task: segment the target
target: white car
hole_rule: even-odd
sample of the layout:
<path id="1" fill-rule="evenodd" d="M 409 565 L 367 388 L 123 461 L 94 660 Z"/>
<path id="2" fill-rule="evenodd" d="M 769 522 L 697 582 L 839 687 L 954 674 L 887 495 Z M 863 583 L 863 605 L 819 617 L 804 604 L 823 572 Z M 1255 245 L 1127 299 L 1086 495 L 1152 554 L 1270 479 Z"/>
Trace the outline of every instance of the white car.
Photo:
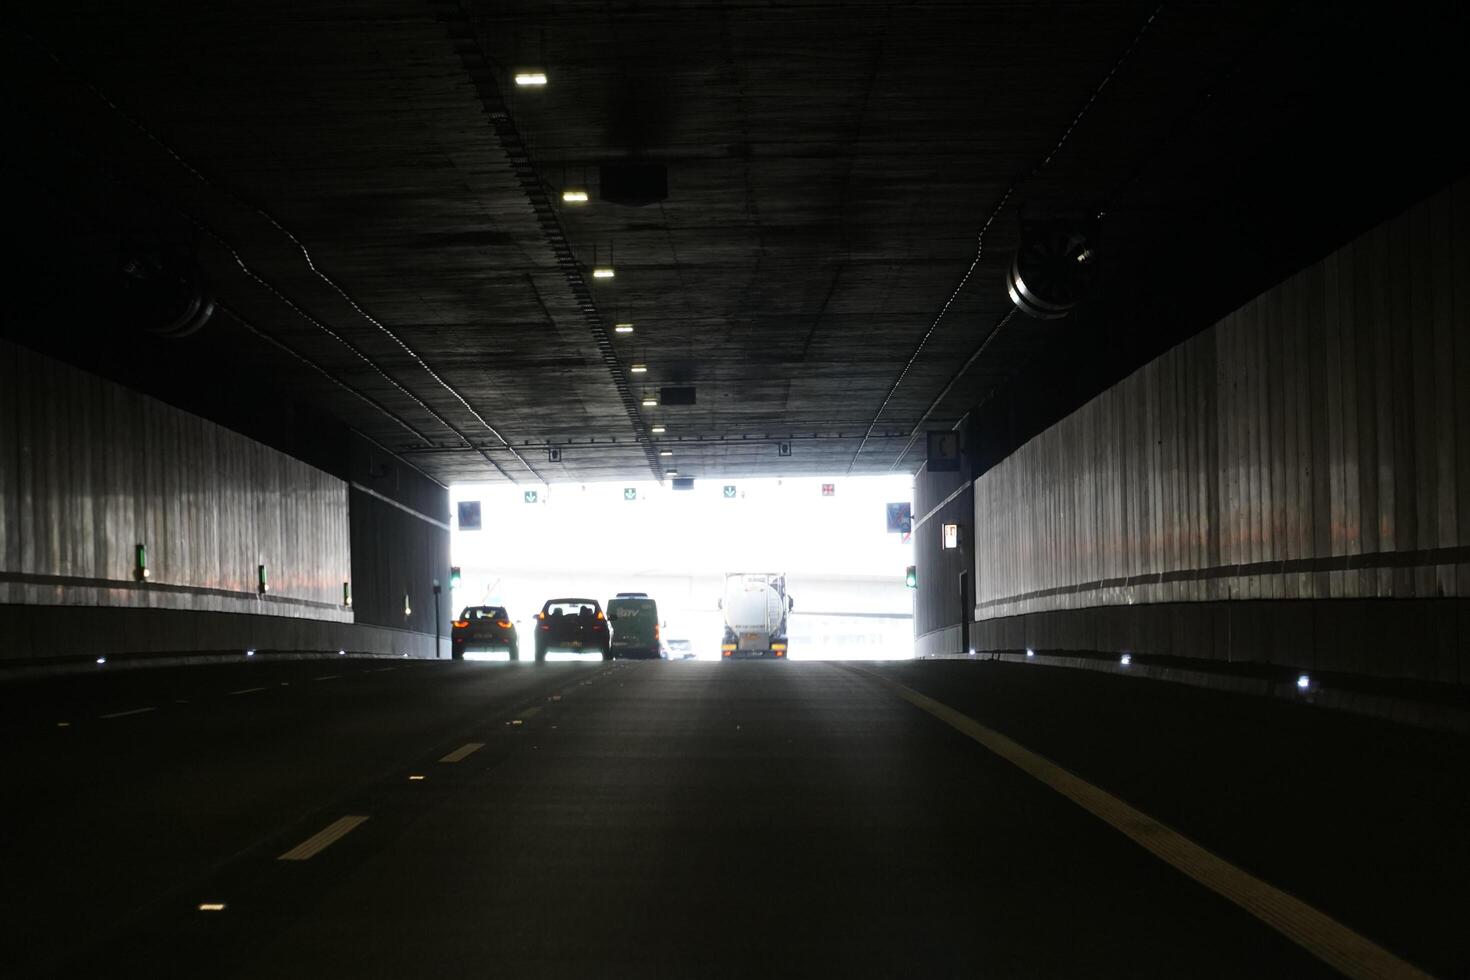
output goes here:
<path id="1" fill-rule="evenodd" d="M 668 660 L 690 659 L 695 656 L 690 639 L 674 638 L 663 641 L 663 656 Z"/>

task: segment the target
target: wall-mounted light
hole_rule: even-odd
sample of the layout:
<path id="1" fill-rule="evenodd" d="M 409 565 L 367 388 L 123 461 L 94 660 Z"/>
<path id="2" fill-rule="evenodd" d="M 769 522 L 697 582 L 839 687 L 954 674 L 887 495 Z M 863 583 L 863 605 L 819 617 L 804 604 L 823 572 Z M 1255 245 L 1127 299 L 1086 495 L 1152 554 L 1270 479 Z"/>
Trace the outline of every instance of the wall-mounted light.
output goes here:
<path id="1" fill-rule="evenodd" d="M 615 277 L 615 269 L 609 266 L 601 266 L 593 269 L 593 277 L 596 279 L 610 279 Z"/>
<path id="2" fill-rule="evenodd" d="M 630 366 L 630 372 L 636 374 L 646 374 L 648 369 L 646 364 L 638 363 Z"/>
<path id="3" fill-rule="evenodd" d="M 348 608 L 352 607 L 351 583 L 345 580 L 342 587 L 343 601 L 343 606 Z"/>
<path id="4" fill-rule="evenodd" d="M 566 203 L 586 203 L 589 199 L 588 194 L 585 190 L 575 189 L 567 189 L 562 192 L 562 200 Z"/>
<path id="5" fill-rule="evenodd" d="M 1120 665 L 1125 667 L 1131 665 L 1131 654 L 1125 653 L 1120 656 Z"/>
<path id="6" fill-rule="evenodd" d="M 146 581 L 150 576 L 150 571 L 148 565 L 146 547 L 142 542 L 135 545 L 135 560 L 134 577 L 139 581 Z"/>
<path id="7" fill-rule="evenodd" d="M 405 592 L 404 596 L 403 613 L 405 618 L 411 616 L 412 612 L 411 604 L 409 595 Z"/>
<path id="8" fill-rule="evenodd" d="M 543 87 L 549 82 L 545 71 L 533 70 L 527 70 L 515 73 L 514 80 L 516 85 L 522 87 Z"/>
<path id="9" fill-rule="evenodd" d="M 615 323 L 614 330 L 616 334 L 632 334 L 634 331 L 634 323 Z"/>
<path id="10" fill-rule="evenodd" d="M 257 565 L 257 587 L 260 594 L 266 594 L 268 590 L 267 567 L 264 563 Z"/>

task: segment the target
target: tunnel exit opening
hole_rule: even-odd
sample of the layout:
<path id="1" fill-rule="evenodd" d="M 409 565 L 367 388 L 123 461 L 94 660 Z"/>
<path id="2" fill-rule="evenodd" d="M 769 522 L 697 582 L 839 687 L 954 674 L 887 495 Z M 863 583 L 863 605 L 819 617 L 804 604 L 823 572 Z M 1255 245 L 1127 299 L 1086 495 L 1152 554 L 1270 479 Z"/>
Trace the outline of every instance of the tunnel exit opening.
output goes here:
<path id="1" fill-rule="evenodd" d="M 451 487 L 451 513 L 472 516 L 451 529 L 451 561 L 460 571 L 459 581 L 447 578 L 446 605 L 459 624 L 469 609 L 504 609 L 522 661 L 573 656 L 601 659 L 603 636 L 592 629 L 540 651 L 554 633 L 539 616 L 557 598 L 587 599 L 608 622 L 612 655 L 718 660 L 758 655 L 772 660 L 910 658 L 913 648 L 913 593 L 903 582 L 914 548 L 904 535 L 887 531 L 887 503 L 911 500 L 912 478 L 892 477 L 711 478 L 697 480 L 691 490 L 656 482 L 554 483 L 531 487 L 464 484 Z M 468 658 L 511 659 L 508 639 L 456 650 Z M 642 628 L 625 607 L 627 594 L 643 594 L 657 611 Z M 757 577 L 777 598 L 754 603 Z"/>

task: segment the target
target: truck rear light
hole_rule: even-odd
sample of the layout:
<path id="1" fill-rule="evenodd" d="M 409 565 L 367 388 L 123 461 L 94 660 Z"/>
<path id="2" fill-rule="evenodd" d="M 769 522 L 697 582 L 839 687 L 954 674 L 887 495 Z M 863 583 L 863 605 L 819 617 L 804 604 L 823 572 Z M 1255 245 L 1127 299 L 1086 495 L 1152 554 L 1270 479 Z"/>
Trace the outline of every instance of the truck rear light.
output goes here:
<path id="1" fill-rule="evenodd" d="M 729 649 L 725 649 L 723 652 L 723 657 L 731 657 L 733 652 Z"/>

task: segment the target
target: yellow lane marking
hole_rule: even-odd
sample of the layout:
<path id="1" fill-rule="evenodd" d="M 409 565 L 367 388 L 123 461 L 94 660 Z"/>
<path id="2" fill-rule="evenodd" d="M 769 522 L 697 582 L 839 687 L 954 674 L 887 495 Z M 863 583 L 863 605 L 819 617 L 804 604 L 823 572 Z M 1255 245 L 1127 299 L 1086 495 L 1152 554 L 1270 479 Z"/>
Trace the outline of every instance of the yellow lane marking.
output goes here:
<path id="1" fill-rule="evenodd" d="M 290 861 L 301 861 L 309 859 L 340 839 L 370 818 L 363 815 L 348 815 L 340 818 L 288 851 L 279 856 L 277 860 Z"/>
<path id="2" fill-rule="evenodd" d="M 267 689 L 264 687 L 256 687 L 252 688 L 244 689 L 228 692 L 226 696 L 233 696 L 250 694 L 260 692 Z"/>
<path id="3" fill-rule="evenodd" d="M 977 742 L 1088 811 L 1182 873 L 1239 906 L 1347 976 L 1355 978 L 1428 978 L 1427 974 L 1311 906 L 1231 864 L 1158 821 L 1010 739 L 926 695 L 861 668 L 852 668 L 875 678 L 905 700 Z"/>
<path id="4" fill-rule="evenodd" d="M 105 719 L 112 719 L 130 716 L 155 711 L 155 707 L 144 707 L 140 708 L 127 710 L 101 715 L 100 718 Z"/>
<path id="5" fill-rule="evenodd" d="M 457 763 L 482 748 L 484 743 L 476 743 L 472 742 L 464 745 L 441 758 L 438 762 L 445 763 Z"/>

